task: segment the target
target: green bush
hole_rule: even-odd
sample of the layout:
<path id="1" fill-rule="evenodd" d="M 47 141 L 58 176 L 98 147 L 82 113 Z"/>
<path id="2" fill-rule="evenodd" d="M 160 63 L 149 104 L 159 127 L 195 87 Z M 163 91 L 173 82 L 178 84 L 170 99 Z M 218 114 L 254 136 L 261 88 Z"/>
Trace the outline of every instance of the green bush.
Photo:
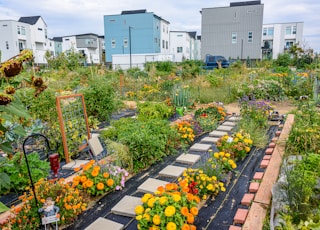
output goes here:
<path id="1" fill-rule="evenodd" d="M 81 93 L 83 93 L 86 105 L 87 113 L 88 116 L 92 116 L 97 118 L 101 121 L 109 121 L 111 116 L 112 112 L 116 111 L 120 103 L 116 98 L 116 93 L 114 89 L 110 83 L 107 80 L 103 78 L 96 77 L 89 82 L 87 87 L 80 90 Z"/>
<path id="2" fill-rule="evenodd" d="M 138 117 L 139 120 L 143 121 L 151 119 L 167 119 L 171 117 L 174 113 L 174 110 L 172 106 L 169 106 L 163 102 L 157 103 L 159 102 L 146 102 L 142 103 L 138 103 L 137 105 Z"/>
<path id="3" fill-rule="evenodd" d="M 102 132 L 101 134 L 104 138 L 108 138 L 116 141 L 128 147 L 133 159 L 133 165 L 134 171 L 138 171 L 151 165 L 159 161 L 164 157 L 175 152 L 176 142 L 179 138 L 177 132 L 171 128 L 168 121 L 164 120 L 153 120 L 141 121 L 131 118 L 122 118 L 119 120 L 111 122 L 112 128 Z"/>

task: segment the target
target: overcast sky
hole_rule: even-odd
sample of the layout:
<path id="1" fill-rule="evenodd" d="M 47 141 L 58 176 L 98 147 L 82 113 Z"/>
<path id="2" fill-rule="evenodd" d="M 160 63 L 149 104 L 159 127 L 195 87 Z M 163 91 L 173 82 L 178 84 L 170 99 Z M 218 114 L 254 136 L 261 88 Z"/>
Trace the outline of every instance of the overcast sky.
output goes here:
<path id="1" fill-rule="evenodd" d="M 200 12 L 202 8 L 229 6 L 230 2 L 240 2 L 237 0 L 216 0 L 212 1 L 196 0 L 157 0 L 153 1 L 147 0 L 117 0 L 113 1 L 99 0 L 0 0 L 0 20 L 12 19 L 17 20 L 23 16 L 42 16 L 48 27 L 48 37 L 72 35 L 86 33 L 95 33 L 99 35 L 103 35 L 103 15 L 110 15 L 119 14 L 124 10 L 130 10 L 145 9 L 149 12 L 153 12 L 157 15 L 170 22 L 170 30 L 197 31 L 198 35 L 201 35 L 201 16 Z M 320 0 L 262 0 L 261 3 L 264 4 L 264 24 L 272 23 L 295 22 L 304 22 L 303 40 L 304 40 L 303 48 L 313 48 L 315 52 L 320 52 Z"/>

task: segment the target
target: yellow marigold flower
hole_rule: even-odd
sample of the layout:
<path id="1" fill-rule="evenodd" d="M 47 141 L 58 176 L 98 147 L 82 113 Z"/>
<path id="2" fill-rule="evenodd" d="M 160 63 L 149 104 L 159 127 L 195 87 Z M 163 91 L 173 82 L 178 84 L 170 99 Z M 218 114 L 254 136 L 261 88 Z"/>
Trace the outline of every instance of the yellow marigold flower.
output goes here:
<path id="1" fill-rule="evenodd" d="M 221 187 L 221 191 L 224 192 L 226 191 L 226 188 L 225 187 Z"/>
<path id="2" fill-rule="evenodd" d="M 237 168 L 237 166 L 234 162 L 233 164 L 231 164 L 232 169 L 233 169 Z"/>
<path id="3" fill-rule="evenodd" d="M 154 205 L 155 200 L 156 201 L 153 197 L 149 199 L 147 205 L 148 203 L 148 207 L 152 208 Z"/>
<path id="4" fill-rule="evenodd" d="M 214 158 L 219 159 L 220 156 L 218 152 L 215 152 L 214 154 Z"/>
<path id="5" fill-rule="evenodd" d="M 144 213 L 143 216 L 144 219 L 148 221 L 150 220 L 150 215 L 148 213 Z"/>
<path id="6" fill-rule="evenodd" d="M 138 216 L 139 215 L 143 214 L 144 210 L 144 207 L 141 205 L 139 205 L 135 207 L 135 212 Z"/>
<path id="7" fill-rule="evenodd" d="M 204 200 L 208 199 L 207 198 L 207 195 L 203 195 L 202 198 Z"/>
<path id="8" fill-rule="evenodd" d="M 146 195 L 145 193 L 141 199 L 142 202 L 145 203 L 152 197 L 153 197 L 152 194 L 148 193 L 146 193 Z"/>
<path id="9" fill-rule="evenodd" d="M 224 186 L 224 183 L 223 182 L 219 182 L 219 186 L 222 187 Z"/>
<path id="10" fill-rule="evenodd" d="M 250 152 L 251 148 L 250 150 L 250 147 L 245 147 L 245 150 L 247 153 Z"/>
<path id="11" fill-rule="evenodd" d="M 176 224 L 173 222 L 168 222 L 167 226 L 166 227 L 167 230 L 176 230 Z"/>
<path id="12" fill-rule="evenodd" d="M 153 224 L 158 225 L 160 224 L 161 220 L 160 216 L 158 215 L 154 215 L 152 220 L 153 222 Z"/>
<path id="13" fill-rule="evenodd" d="M 168 200 L 169 199 L 165 196 L 161 197 L 160 197 L 159 201 L 160 205 L 162 205 L 166 204 L 166 203 Z"/>
<path id="14" fill-rule="evenodd" d="M 137 215 L 136 218 L 137 221 L 140 221 L 142 219 L 142 215 Z"/>
<path id="15" fill-rule="evenodd" d="M 206 188 L 210 191 L 212 191 L 214 187 L 213 188 L 213 184 L 209 184 Z"/>
<path id="16" fill-rule="evenodd" d="M 230 153 L 226 153 L 225 156 L 225 157 L 230 158 L 231 154 L 230 156 Z"/>
<path id="17" fill-rule="evenodd" d="M 173 199 L 175 202 L 179 202 L 181 200 L 181 196 L 177 194 L 175 194 L 171 197 L 173 197 Z"/>
<path id="18" fill-rule="evenodd" d="M 168 206 L 167 208 L 166 206 L 165 212 L 165 216 L 170 217 L 174 215 L 175 213 L 175 207 L 173 206 Z"/>
<path id="19" fill-rule="evenodd" d="M 223 152 L 219 152 L 219 155 L 222 157 L 224 157 L 225 153 Z"/>

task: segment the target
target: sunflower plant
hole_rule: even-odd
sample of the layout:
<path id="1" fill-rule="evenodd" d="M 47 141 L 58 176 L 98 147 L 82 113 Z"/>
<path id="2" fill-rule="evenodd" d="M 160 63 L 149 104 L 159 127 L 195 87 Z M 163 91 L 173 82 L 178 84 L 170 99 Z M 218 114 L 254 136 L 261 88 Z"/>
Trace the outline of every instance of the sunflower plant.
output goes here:
<path id="1" fill-rule="evenodd" d="M 108 192 L 115 190 L 121 190 L 125 186 L 125 182 L 127 175 L 128 177 L 128 172 L 120 167 L 106 164 L 102 165 L 97 165 L 93 159 L 91 161 L 84 165 L 79 168 L 76 168 L 75 171 L 80 171 L 82 167 L 81 173 L 73 178 L 73 182 L 72 186 L 84 191 L 89 194 L 93 196 L 103 195 Z"/>
<path id="2" fill-rule="evenodd" d="M 146 193 L 141 199 L 143 203 L 135 207 L 136 219 L 138 222 L 137 226 L 139 230 L 159 229 L 163 229 L 172 230 L 181 229 L 185 230 L 189 229 L 196 229 L 196 226 L 194 224 L 195 219 L 198 214 L 198 210 L 197 205 L 200 201 L 200 198 L 197 196 L 187 192 L 186 187 L 182 187 L 175 183 L 169 183 L 164 186 L 160 186 L 154 194 Z"/>
<path id="3" fill-rule="evenodd" d="M 244 133 L 243 131 L 239 131 L 239 132 L 232 134 L 231 136 L 227 135 L 222 136 L 217 142 L 216 145 L 219 150 L 231 154 L 231 158 L 237 160 L 244 159 L 246 156 L 250 151 L 253 144 L 253 142 L 248 133 Z"/>

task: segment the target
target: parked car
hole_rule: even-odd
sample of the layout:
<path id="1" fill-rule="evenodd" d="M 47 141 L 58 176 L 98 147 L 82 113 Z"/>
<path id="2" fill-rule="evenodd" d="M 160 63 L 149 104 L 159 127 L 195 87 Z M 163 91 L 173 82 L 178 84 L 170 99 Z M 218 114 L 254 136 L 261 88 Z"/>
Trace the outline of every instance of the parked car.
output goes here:
<path id="1" fill-rule="evenodd" d="M 222 68 L 228 68 L 230 64 L 228 60 L 223 56 L 216 56 L 207 54 L 204 61 L 205 65 L 202 67 L 205 69 L 211 70 L 209 69 L 219 68 L 219 63 L 220 63 Z"/>

